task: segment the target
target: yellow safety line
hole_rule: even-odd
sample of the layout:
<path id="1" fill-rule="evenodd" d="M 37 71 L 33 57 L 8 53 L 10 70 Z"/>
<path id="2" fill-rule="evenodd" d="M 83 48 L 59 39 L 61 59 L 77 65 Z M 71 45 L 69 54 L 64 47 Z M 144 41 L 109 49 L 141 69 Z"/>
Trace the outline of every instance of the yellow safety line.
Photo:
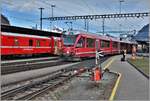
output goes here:
<path id="1" fill-rule="evenodd" d="M 117 73 L 119 76 L 113 89 L 111 95 L 109 99 L 109 101 L 113 101 L 115 95 L 120 81 L 122 74 L 121 73 Z"/>
<path id="2" fill-rule="evenodd" d="M 120 81 L 122 74 L 118 72 L 113 72 L 115 73 L 119 75 L 119 76 L 116 82 L 114 87 L 113 88 L 112 93 L 111 91 L 111 96 L 109 97 L 109 101 L 112 101 L 113 100 L 115 95 Z M 104 67 L 104 70 L 108 68 L 109 68 L 109 67 L 115 59 L 116 58 L 112 58 L 110 62 Z"/>
<path id="3" fill-rule="evenodd" d="M 109 67 L 112 63 L 114 60 L 114 58 L 112 58 L 110 62 L 104 67 L 104 70 L 108 68 L 109 68 Z"/>

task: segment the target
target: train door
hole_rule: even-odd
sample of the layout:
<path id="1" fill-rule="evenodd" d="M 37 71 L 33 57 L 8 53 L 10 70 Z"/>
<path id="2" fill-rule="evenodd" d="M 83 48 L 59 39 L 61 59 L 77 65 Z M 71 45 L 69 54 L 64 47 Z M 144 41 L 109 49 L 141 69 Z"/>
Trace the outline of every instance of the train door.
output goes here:
<path id="1" fill-rule="evenodd" d="M 56 55 L 60 55 L 62 48 L 62 42 L 60 38 L 57 38 L 55 41 L 54 46 L 55 44 L 55 53 Z"/>
<path id="2" fill-rule="evenodd" d="M 84 54 L 88 57 L 95 57 L 95 39 L 93 38 L 86 38 L 86 47 L 85 48 L 86 52 L 85 53 L 87 54 Z"/>
<path id="3" fill-rule="evenodd" d="M 62 40 L 59 38 L 55 38 L 54 41 L 54 53 L 55 55 L 59 55 L 61 53 L 62 47 Z"/>
<path id="4" fill-rule="evenodd" d="M 58 53 L 57 40 L 58 39 L 54 39 L 54 54 L 56 55 Z"/>
<path id="5" fill-rule="evenodd" d="M 77 42 L 75 46 L 75 54 L 79 57 L 84 57 L 85 51 L 86 53 L 85 46 L 85 37 L 83 37 L 81 36 Z"/>

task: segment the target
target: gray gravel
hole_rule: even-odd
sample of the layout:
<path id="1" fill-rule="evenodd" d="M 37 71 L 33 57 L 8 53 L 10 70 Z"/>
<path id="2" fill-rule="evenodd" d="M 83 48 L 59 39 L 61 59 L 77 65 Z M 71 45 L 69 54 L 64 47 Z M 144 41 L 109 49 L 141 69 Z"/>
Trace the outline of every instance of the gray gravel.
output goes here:
<path id="1" fill-rule="evenodd" d="M 49 91 L 46 95 L 45 93 L 44 95 L 37 98 L 35 99 L 38 100 L 102 100 L 109 99 L 112 89 L 116 80 L 118 76 L 116 74 L 112 73 L 105 73 L 102 81 L 97 85 L 96 86 L 95 82 L 91 81 L 89 77 L 77 77 L 72 80 L 64 85 L 65 86 L 62 86 L 53 91 Z M 81 76 L 89 76 L 89 73 L 85 73 Z"/>

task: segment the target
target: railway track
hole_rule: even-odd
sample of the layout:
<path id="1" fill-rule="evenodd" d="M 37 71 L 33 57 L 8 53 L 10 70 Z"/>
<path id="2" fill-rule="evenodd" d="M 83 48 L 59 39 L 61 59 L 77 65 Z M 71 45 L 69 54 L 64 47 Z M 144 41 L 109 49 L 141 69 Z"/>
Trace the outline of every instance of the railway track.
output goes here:
<path id="1" fill-rule="evenodd" d="M 56 60 L 44 61 L 44 60 L 41 62 L 32 62 L 24 64 L 16 64 L 4 66 L 1 66 L 1 74 L 4 75 L 18 72 L 31 70 L 43 68 L 54 66 L 62 65 L 70 63 L 71 62 L 65 62 L 60 60 Z"/>
<path id="2" fill-rule="evenodd" d="M 60 65 L 69 64 L 70 62 L 63 61 L 59 59 L 53 58 L 55 59 L 48 59 L 44 60 L 46 59 L 40 60 L 29 61 L 18 63 L 11 63 L 8 65 L 1 65 L 1 74 L 4 75 L 18 72 L 27 71 L 37 69 L 49 67 L 56 66 Z M 107 57 L 103 57 L 101 60 L 101 62 L 105 61 L 108 57 L 109 59 L 109 56 L 105 56 Z M 85 61 L 86 61 L 88 60 L 83 60 L 82 63 L 83 65 Z M 89 64 L 89 66 L 92 66 L 92 64 Z"/>
<path id="3" fill-rule="evenodd" d="M 49 90 L 55 89 L 56 87 L 60 86 L 70 79 L 81 73 L 85 71 L 85 69 L 78 68 L 77 70 L 77 68 L 75 69 L 79 72 L 74 72 L 75 68 L 74 69 L 72 68 L 65 68 L 67 69 L 63 69 L 56 72 L 52 75 L 52 74 L 47 76 L 43 79 L 35 82 L 31 82 L 25 85 L 20 86 L 12 89 L 10 89 L 6 91 L 1 92 L 1 99 L 4 100 L 30 100 L 39 95 L 40 94 L 41 94 Z"/>
<path id="4" fill-rule="evenodd" d="M 17 60 L 7 61 L 3 61 L 1 62 L 1 66 L 6 66 L 17 65 L 21 64 L 19 65 L 24 64 L 32 63 L 46 61 L 57 60 L 60 58 L 58 57 L 47 57 L 45 58 L 35 58 L 31 59 Z"/>
<path id="5" fill-rule="evenodd" d="M 55 71 L 43 77 L 44 76 L 36 78 L 35 78 L 28 80 L 22 82 L 22 81 L 15 84 L 13 84 L 17 86 L 12 86 L 10 85 L 2 86 L 1 99 L 8 100 L 25 100 L 31 99 L 48 90 L 51 89 L 51 90 L 57 87 L 57 86 L 61 86 L 61 84 L 75 76 L 73 73 L 74 70 L 79 68 L 84 67 L 87 69 L 87 67 L 90 68 L 94 66 L 95 63 L 96 62 L 90 59 L 91 60 L 85 60 L 80 63 L 73 66 L 64 68 L 60 70 Z M 104 57 L 102 58 L 101 59 L 101 63 L 108 59 L 110 57 Z M 89 62 L 90 61 L 92 62 Z"/>

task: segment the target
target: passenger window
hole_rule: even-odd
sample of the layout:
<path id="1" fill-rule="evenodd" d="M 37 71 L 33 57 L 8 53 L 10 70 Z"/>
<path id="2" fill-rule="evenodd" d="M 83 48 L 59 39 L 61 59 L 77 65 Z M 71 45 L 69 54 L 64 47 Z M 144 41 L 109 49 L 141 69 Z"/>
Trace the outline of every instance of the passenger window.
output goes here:
<path id="1" fill-rule="evenodd" d="M 36 46 L 39 47 L 40 47 L 40 40 L 36 40 Z"/>
<path id="2" fill-rule="evenodd" d="M 18 46 L 19 44 L 19 42 L 17 38 L 15 38 L 14 41 L 14 46 Z"/>
<path id="3" fill-rule="evenodd" d="M 111 42 L 107 41 L 106 41 L 105 45 L 106 43 L 106 48 L 109 48 L 110 47 L 110 43 Z"/>
<path id="4" fill-rule="evenodd" d="M 101 43 L 101 48 L 109 48 L 110 46 L 110 41 L 108 41 L 102 40 Z"/>
<path id="5" fill-rule="evenodd" d="M 113 48 L 118 48 L 118 43 L 117 42 L 113 42 Z"/>
<path id="6" fill-rule="evenodd" d="M 33 46 L 33 40 L 29 40 L 29 46 Z"/>
<path id="7" fill-rule="evenodd" d="M 95 46 L 95 40 L 90 38 L 87 38 L 87 47 L 90 48 L 94 48 Z"/>
<path id="8" fill-rule="evenodd" d="M 80 38 L 76 46 L 76 47 L 80 48 L 85 46 L 85 42 L 84 38 Z"/>
<path id="9" fill-rule="evenodd" d="M 105 43 L 103 39 L 101 42 L 101 48 L 104 48 L 105 47 Z"/>

